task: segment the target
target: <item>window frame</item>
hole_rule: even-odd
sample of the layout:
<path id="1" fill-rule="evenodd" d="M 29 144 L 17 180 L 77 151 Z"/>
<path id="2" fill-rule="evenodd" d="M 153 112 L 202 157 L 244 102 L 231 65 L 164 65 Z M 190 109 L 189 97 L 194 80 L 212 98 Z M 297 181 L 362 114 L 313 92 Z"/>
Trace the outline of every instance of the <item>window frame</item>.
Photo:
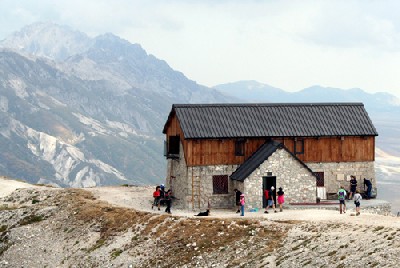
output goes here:
<path id="1" fill-rule="evenodd" d="M 167 155 L 179 155 L 180 151 L 180 136 L 178 135 L 174 136 L 169 136 L 168 139 L 168 146 Z"/>
<path id="2" fill-rule="evenodd" d="M 245 150 L 245 141 L 246 143 L 245 139 L 239 139 L 235 140 L 235 156 L 244 156 Z"/>
<path id="3" fill-rule="evenodd" d="M 325 187 L 325 185 L 324 172 L 313 172 L 313 173 L 316 178 L 316 186 L 319 187 Z"/>
<path id="4" fill-rule="evenodd" d="M 213 175 L 212 177 L 213 191 L 213 195 L 228 194 L 229 194 L 229 176 L 227 175 Z"/>
<path id="5" fill-rule="evenodd" d="M 300 154 L 304 154 L 304 139 L 300 138 L 295 138 L 294 143 L 294 151 L 295 155 Z"/>

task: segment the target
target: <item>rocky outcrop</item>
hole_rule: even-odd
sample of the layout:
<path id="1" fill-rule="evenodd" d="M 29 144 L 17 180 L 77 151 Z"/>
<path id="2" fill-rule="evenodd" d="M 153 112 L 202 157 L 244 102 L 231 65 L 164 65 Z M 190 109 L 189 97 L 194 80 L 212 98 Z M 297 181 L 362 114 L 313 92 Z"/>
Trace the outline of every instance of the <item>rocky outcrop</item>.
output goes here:
<path id="1" fill-rule="evenodd" d="M 117 207 L 98 200 L 87 191 L 76 189 L 58 189 L 43 187 L 32 189 L 21 189 L 6 197 L 0 199 L 0 267 L 41 267 L 45 266 L 74 267 L 122 266 L 127 267 L 340 267 L 351 265 L 357 267 L 395 267 L 400 261 L 400 229 L 394 217 L 383 222 L 352 223 L 327 221 L 272 220 L 265 218 L 219 218 L 215 213 L 211 218 L 181 217 L 140 211 L 130 208 Z"/>

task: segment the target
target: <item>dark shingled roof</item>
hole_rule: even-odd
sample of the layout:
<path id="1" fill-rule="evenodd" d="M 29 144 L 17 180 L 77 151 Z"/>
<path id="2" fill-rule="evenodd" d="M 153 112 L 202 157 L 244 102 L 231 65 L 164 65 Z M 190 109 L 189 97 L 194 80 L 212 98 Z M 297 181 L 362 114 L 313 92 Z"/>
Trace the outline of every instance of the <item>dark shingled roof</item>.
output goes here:
<path id="1" fill-rule="evenodd" d="M 174 104 L 168 119 L 164 127 L 163 133 L 166 133 L 166 129 L 172 116 L 175 112 L 183 132 L 185 139 L 220 138 L 255 137 L 307 137 L 330 136 L 377 136 L 378 134 L 369 117 L 362 103 L 270 103 L 266 104 Z"/>
<path id="2" fill-rule="evenodd" d="M 304 166 L 308 170 L 312 173 L 312 170 L 303 162 L 299 159 L 292 153 L 282 144 L 275 141 L 271 141 L 264 144 L 251 156 L 233 172 L 230 178 L 234 180 L 243 181 L 256 169 L 266 160 L 277 150 L 281 148 L 285 150 Z"/>

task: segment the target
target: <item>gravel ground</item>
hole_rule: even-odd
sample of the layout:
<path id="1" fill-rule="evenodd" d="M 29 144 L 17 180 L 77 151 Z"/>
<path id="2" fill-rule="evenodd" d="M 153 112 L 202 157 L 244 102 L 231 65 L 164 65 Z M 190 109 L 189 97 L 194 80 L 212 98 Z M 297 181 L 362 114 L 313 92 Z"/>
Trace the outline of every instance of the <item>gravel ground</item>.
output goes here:
<path id="1" fill-rule="evenodd" d="M 396 267 L 400 262 L 400 220 L 396 217 L 363 213 L 359 216 L 351 216 L 351 209 L 345 215 L 333 210 L 286 210 L 276 213 L 249 212 L 243 217 L 238 216 L 234 211 L 213 209 L 210 217 L 195 217 L 193 211 L 181 210 L 172 208 L 172 215 L 151 208 L 153 187 L 102 187 L 86 189 L 61 189 L 25 184 L 21 182 L 0 178 L 0 267 L 347 267 Z"/>

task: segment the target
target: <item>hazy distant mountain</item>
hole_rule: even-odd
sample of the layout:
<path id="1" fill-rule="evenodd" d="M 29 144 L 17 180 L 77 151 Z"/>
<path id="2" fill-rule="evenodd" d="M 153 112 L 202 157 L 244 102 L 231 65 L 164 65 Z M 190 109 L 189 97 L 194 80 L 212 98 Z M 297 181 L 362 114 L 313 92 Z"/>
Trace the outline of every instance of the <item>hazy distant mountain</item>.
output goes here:
<path id="1" fill-rule="evenodd" d="M 225 102 L 231 100 L 215 90 L 201 86 L 188 79 L 181 73 L 170 68 L 166 62 L 146 53 L 139 45 L 130 43 L 111 34 L 102 35 L 92 39 L 81 33 L 53 24 L 38 23 L 25 28 L 0 43 L 5 48 L 0 55 L 0 174 L 23 179 L 33 182 L 51 183 L 63 186 L 87 186 L 128 183 L 150 183 L 161 182 L 166 176 L 165 160 L 163 156 L 163 142 L 162 127 L 166 120 L 172 103 Z"/>
<path id="2" fill-rule="evenodd" d="M 93 42 L 93 40 L 83 33 L 78 31 L 75 31 L 66 26 L 62 26 L 52 23 L 39 22 L 27 26 L 0 42 L 0 46 L 14 49 L 17 51 L 57 60 L 64 60 L 70 56 L 84 52 Z"/>
<path id="3" fill-rule="evenodd" d="M 361 102 L 365 104 L 366 109 L 378 130 L 379 135 L 377 139 L 380 147 L 391 154 L 400 155 L 400 145 L 397 138 L 400 137 L 400 100 L 396 97 L 390 94 L 381 92 L 372 94 L 359 89 L 349 89 L 347 90 L 335 88 L 316 86 L 311 87 L 295 92 L 289 92 L 264 84 L 254 81 L 239 81 L 237 82 L 224 84 L 213 87 L 226 95 L 245 100 L 249 102 L 273 102 L 277 103 L 282 102 L 302 102 L 306 103 L 313 102 Z"/>
<path id="4" fill-rule="evenodd" d="M 51 183 L 63 186 L 87 186 L 128 183 L 155 183 L 164 180 L 166 171 L 163 144 L 164 137 L 161 132 L 172 103 L 199 103 L 254 102 L 330 102 L 339 101 L 364 102 L 380 135 L 377 139 L 377 145 L 385 154 L 385 159 L 400 152 L 398 140 L 400 133 L 399 100 L 390 94 L 384 93 L 369 94 L 359 89 L 345 90 L 315 86 L 298 92 L 292 93 L 253 81 L 245 81 L 222 85 L 212 89 L 200 85 L 169 67 L 166 62 L 148 54 L 139 44 L 132 44 L 112 34 L 106 34 L 93 38 L 69 28 L 50 23 L 36 23 L 25 28 L 0 42 L 0 96 L 0 174 L 33 182 Z M 394 167 L 389 165 L 379 169 L 380 174 L 387 174 L 386 169 Z"/>
<path id="5" fill-rule="evenodd" d="M 380 112 L 391 111 L 394 109 L 400 111 L 400 100 L 393 95 L 383 92 L 371 94 L 357 88 L 347 90 L 336 88 L 318 86 L 314 86 L 295 92 L 287 92 L 281 89 L 273 87 L 269 85 L 260 83 L 256 81 L 240 81 L 236 82 L 218 85 L 213 87 L 224 94 L 251 102 L 336 102 L 363 102 L 368 107 L 368 111 L 376 110 Z"/>

